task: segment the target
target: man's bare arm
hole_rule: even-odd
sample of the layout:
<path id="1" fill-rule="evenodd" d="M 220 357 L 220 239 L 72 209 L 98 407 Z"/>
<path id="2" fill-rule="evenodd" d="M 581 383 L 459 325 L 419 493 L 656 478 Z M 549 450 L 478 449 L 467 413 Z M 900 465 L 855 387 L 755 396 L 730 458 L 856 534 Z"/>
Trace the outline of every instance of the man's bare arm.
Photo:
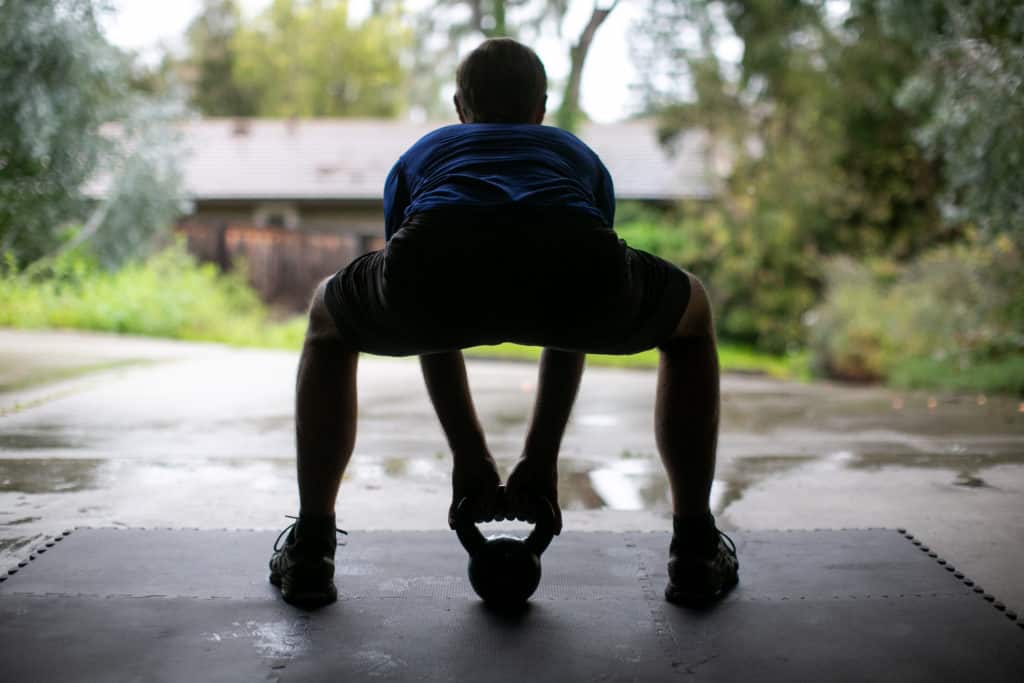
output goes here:
<path id="1" fill-rule="evenodd" d="M 500 478 L 494 461 L 486 445 L 486 439 L 473 405 L 463 356 L 459 350 L 420 356 L 421 367 L 428 392 L 453 454 L 453 498 L 449 516 L 450 526 L 454 509 L 464 496 L 472 499 L 475 509 L 474 518 L 478 521 L 502 517 L 503 509 L 498 493 Z"/>
<path id="2" fill-rule="evenodd" d="M 577 394 L 585 363 L 585 353 L 545 349 L 540 360 L 538 389 L 533 413 L 526 438 L 522 457 L 509 476 L 507 487 L 507 514 L 534 522 L 533 501 L 538 497 L 546 497 L 553 505 L 556 515 L 556 534 L 561 530 L 561 514 L 558 504 L 557 479 L 557 460 L 562 438 Z"/>

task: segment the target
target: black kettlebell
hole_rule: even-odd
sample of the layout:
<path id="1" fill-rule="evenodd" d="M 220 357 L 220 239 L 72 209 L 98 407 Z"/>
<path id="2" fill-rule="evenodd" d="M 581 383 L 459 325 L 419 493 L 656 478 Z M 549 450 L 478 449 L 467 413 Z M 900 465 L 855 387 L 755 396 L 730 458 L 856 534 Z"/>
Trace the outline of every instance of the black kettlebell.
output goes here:
<path id="1" fill-rule="evenodd" d="M 468 499 L 463 498 L 456 509 L 455 530 L 460 541 L 469 554 L 468 574 L 471 585 L 480 598 L 491 607 L 509 609 L 523 606 L 539 585 L 541 574 L 540 557 L 553 538 L 555 518 L 550 502 L 544 498 L 538 508 L 538 516 L 534 529 L 525 539 L 503 534 L 485 538 L 469 514 Z"/>

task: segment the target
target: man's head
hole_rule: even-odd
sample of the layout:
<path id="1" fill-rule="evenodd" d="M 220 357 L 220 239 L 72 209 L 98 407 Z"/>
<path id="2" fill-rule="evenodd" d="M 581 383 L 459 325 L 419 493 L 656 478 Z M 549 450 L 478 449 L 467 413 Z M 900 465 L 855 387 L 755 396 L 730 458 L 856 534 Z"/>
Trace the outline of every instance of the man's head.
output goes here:
<path id="1" fill-rule="evenodd" d="M 545 112 L 547 83 L 544 65 L 533 50 L 509 38 L 493 38 L 485 41 L 462 60 L 457 70 L 455 104 L 460 120 L 465 123 L 541 123 Z"/>

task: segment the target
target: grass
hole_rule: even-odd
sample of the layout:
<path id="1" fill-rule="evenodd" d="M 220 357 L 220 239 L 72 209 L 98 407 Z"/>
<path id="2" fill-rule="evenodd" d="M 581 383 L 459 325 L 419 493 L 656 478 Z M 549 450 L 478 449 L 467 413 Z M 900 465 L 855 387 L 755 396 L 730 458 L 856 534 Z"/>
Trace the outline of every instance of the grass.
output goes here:
<path id="1" fill-rule="evenodd" d="M 895 386 L 912 389 L 936 389 L 954 392 L 978 392 L 992 394 L 1011 394 L 1024 397 L 1024 356 L 1012 356 L 998 360 L 975 361 L 965 368 L 954 362 L 925 359 L 909 359 L 892 368 L 889 373 L 888 382 Z"/>
<path id="2" fill-rule="evenodd" d="M 763 374 L 784 379 L 805 380 L 810 379 L 809 356 L 804 352 L 793 353 L 787 356 L 770 355 L 747 347 L 723 343 L 718 348 L 722 371 Z M 484 346 L 467 349 L 465 353 L 468 357 L 489 359 L 535 361 L 540 358 L 541 348 L 502 344 L 495 346 Z M 628 356 L 592 354 L 587 357 L 588 364 L 596 366 L 641 369 L 657 368 L 658 352 L 654 349 Z"/>

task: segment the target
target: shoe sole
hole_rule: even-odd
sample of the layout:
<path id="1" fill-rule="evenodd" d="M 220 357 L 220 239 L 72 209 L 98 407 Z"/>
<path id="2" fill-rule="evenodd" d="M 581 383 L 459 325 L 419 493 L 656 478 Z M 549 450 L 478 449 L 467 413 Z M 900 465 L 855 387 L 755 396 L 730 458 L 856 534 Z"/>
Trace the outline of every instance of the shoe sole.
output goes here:
<path id="1" fill-rule="evenodd" d="M 685 591 L 670 581 L 665 589 L 664 596 L 667 602 L 677 605 L 696 608 L 709 606 L 722 598 L 738 584 L 738 574 L 732 576 L 723 584 L 711 592 Z"/>
<path id="2" fill-rule="evenodd" d="M 337 601 L 337 591 L 333 583 L 314 589 L 305 588 L 301 590 L 296 589 L 287 582 L 283 582 L 280 575 L 271 573 L 269 579 L 271 584 L 281 589 L 281 595 L 285 602 L 294 606 L 308 608 L 320 607 Z"/>

